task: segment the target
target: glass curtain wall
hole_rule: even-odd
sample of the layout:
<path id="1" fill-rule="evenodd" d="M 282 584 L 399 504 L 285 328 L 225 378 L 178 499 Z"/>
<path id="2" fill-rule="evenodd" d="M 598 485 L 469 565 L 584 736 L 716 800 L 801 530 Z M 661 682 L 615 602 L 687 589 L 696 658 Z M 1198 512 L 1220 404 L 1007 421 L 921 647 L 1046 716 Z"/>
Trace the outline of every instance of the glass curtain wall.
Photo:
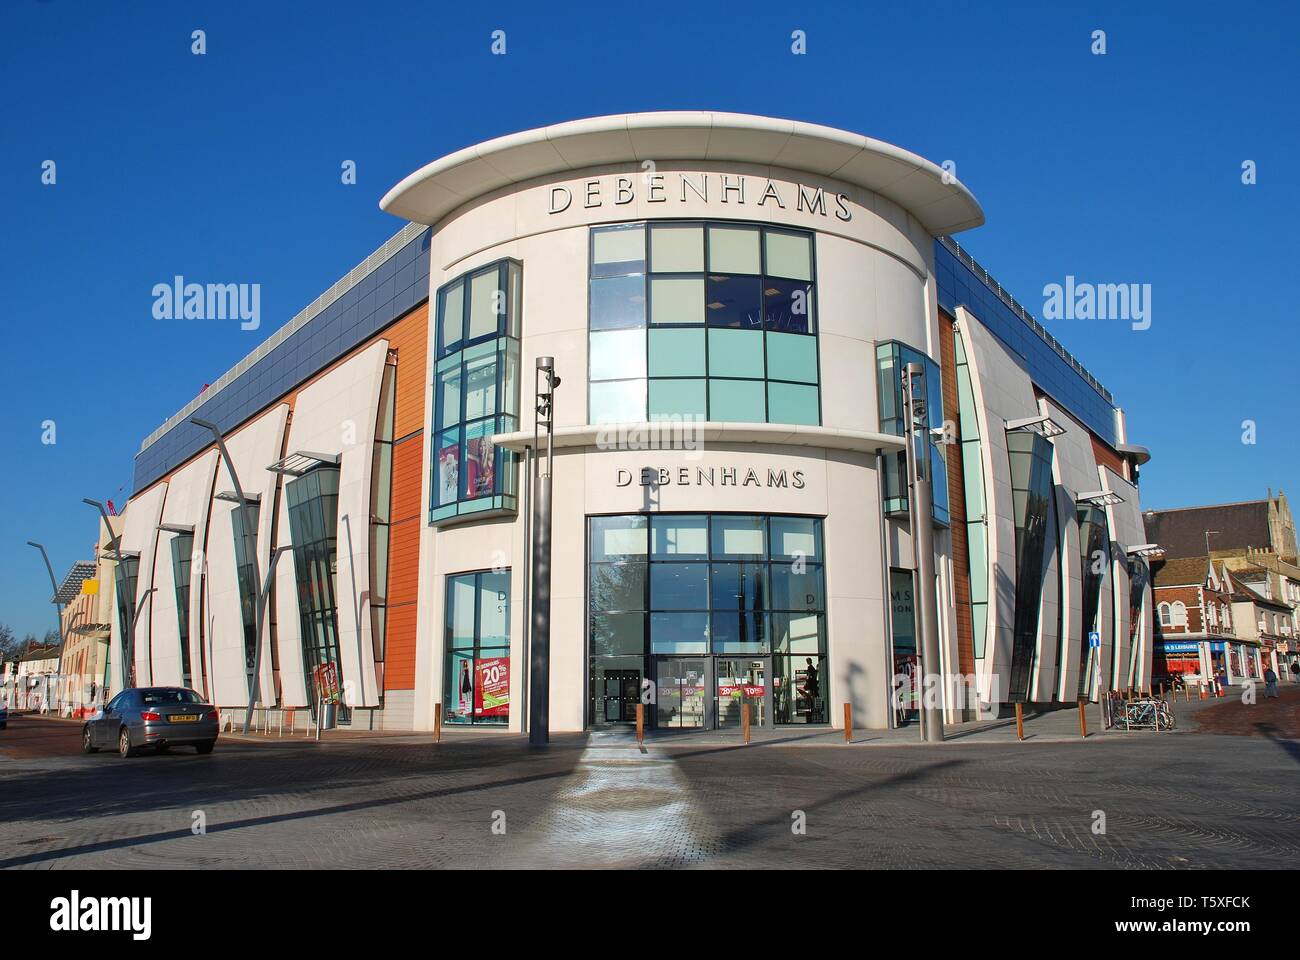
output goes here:
<path id="1" fill-rule="evenodd" d="M 512 512 L 517 508 L 516 459 L 512 452 L 494 447 L 492 436 L 517 429 L 519 408 L 519 340 L 523 269 L 517 261 L 502 260 L 464 275 L 439 289 L 437 296 L 436 345 L 430 522 L 437 524 L 467 514 Z"/>
<path id="2" fill-rule="evenodd" d="M 654 657 L 772 657 L 773 715 L 777 724 L 828 722 L 824 676 L 826 660 L 825 602 L 821 520 L 813 518 L 772 516 L 667 514 L 593 517 L 589 520 L 589 638 L 591 694 L 590 723 L 610 722 L 621 713 L 620 692 L 631 671 L 648 678 Z"/>
<path id="3" fill-rule="evenodd" d="M 1053 488 L 1051 469 L 1052 445 L 1039 434 L 1028 430 L 1017 430 L 1006 433 L 1010 465 L 1016 538 L 1016 575 L 1012 657 L 1009 675 L 1009 700 L 1022 702 L 1028 699 L 1031 676 L 1035 655 L 1044 579 L 1049 513 Z"/>
<path id="4" fill-rule="evenodd" d="M 1107 562 L 1107 523 L 1104 511 L 1099 506 L 1084 504 L 1077 508 L 1082 578 L 1082 602 L 1083 624 L 1080 645 L 1078 696 L 1084 698 L 1090 696 L 1094 688 L 1095 658 L 1100 652 L 1089 647 L 1089 634 L 1098 629 L 1100 589 Z"/>
<path id="5" fill-rule="evenodd" d="M 335 664 L 340 690 L 344 689 L 345 679 L 339 648 L 336 580 L 337 566 L 337 526 L 339 471 L 337 467 L 321 466 L 287 483 L 285 489 L 297 585 L 304 674 L 310 694 L 318 668 L 327 663 Z M 341 702 L 338 709 L 340 723 L 350 720 L 350 708 Z M 311 707 L 315 711 L 315 695 L 310 695 Z"/>
<path id="6" fill-rule="evenodd" d="M 901 377 L 909 362 L 921 364 L 925 371 L 928 425 L 932 430 L 941 429 L 945 421 L 939 365 L 925 354 L 898 341 L 888 341 L 877 345 L 877 379 L 881 432 L 903 437 L 906 431 L 904 396 Z M 907 517 L 909 508 L 906 454 L 901 451 L 883 456 L 884 511 L 887 516 Z M 932 436 L 927 444 L 931 475 L 933 520 L 945 525 L 949 524 L 946 460 Z"/>
<path id="7" fill-rule="evenodd" d="M 175 597 L 177 614 L 182 672 L 182 684 L 187 687 L 193 687 L 193 681 L 191 669 L 189 635 L 189 614 L 190 582 L 194 539 L 192 534 L 177 534 L 172 537 L 171 544 Z"/>
<path id="8" fill-rule="evenodd" d="M 592 228 L 590 236 L 589 338 L 589 423 L 654 421 L 667 419 L 820 424 L 813 242 L 812 233 L 747 224 L 664 221 Z"/>
<path id="9" fill-rule="evenodd" d="M 135 669 L 133 658 L 128 658 L 128 653 L 133 647 L 131 633 L 136 611 L 136 594 L 139 566 L 139 556 L 124 556 L 116 565 L 115 576 L 119 627 L 122 638 L 121 655 L 126 659 L 124 665 L 124 682 L 127 687 L 134 686 L 135 678 Z M 105 685 L 111 676 L 106 662 Z M 108 700 L 108 691 L 105 689 L 104 700 Z"/>
<path id="10" fill-rule="evenodd" d="M 248 504 L 241 508 L 237 506 L 231 513 L 235 547 L 236 572 L 240 598 L 244 645 L 246 678 L 250 697 L 252 689 L 252 673 L 256 649 L 256 615 L 257 599 L 260 588 L 254 563 L 257 552 L 257 534 L 260 512 L 260 504 Z"/>

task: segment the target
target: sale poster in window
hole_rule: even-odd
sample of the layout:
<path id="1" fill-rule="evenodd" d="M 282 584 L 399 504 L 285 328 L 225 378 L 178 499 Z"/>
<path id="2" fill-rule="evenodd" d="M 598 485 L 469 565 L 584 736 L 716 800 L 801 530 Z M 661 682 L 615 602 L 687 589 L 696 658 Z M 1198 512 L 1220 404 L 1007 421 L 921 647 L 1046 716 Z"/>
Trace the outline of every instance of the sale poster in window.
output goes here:
<path id="1" fill-rule="evenodd" d="M 458 477 L 458 444 L 451 444 L 440 449 L 438 453 L 438 465 L 439 503 L 444 504 L 453 502 L 457 499 Z"/>
<path id="2" fill-rule="evenodd" d="M 494 447 L 491 437 L 486 436 L 467 439 L 466 446 L 467 496 L 471 498 L 491 494 L 494 487 Z"/>
<path id="3" fill-rule="evenodd" d="M 479 717 L 509 717 L 509 658 L 489 658 L 476 661 L 475 706 L 475 715 Z"/>

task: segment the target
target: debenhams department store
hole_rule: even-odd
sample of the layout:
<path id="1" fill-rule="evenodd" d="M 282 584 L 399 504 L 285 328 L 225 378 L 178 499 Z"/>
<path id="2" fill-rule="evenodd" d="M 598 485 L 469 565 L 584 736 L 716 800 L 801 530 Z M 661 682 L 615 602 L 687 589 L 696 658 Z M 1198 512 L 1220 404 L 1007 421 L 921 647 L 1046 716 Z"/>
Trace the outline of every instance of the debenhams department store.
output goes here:
<path id="1" fill-rule="evenodd" d="M 840 724 L 848 702 L 858 725 L 881 728 L 902 720 L 895 694 L 917 668 L 899 372 L 910 361 L 927 369 L 935 494 L 933 523 L 944 673 L 963 676 L 986 703 L 1067 701 L 1149 681 L 1153 625 L 1136 482 L 1146 451 L 1127 442 L 1123 415 L 1107 391 L 949 238 L 985 220 L 972 194 L 926 159 L 863 136 L 800 122 L 720 113 L 649 113 L 568 122 L 474 145 L 418 169 L 383 197 L 381 208 L 408 222 L 401 231 L 144 442 L 126 515 L 108 686 L 120 690 L 130 623 L 136 683 L 189 684 L 225 708 L 246 706 L 253 687 L 257 578 L 282 546 L 266 616 L 259 704 L 311 714 L 321 665 L 333 663 L 343 686 L 342 722 L 367 728 L 430 729 L 440 709 L 444 723 L 523 729 L 527 718 L 530 476 L 535 358 L 553 356 L 556 374 L 550 726 L 558 732 L 631 722 L 644 682 L 656 693 L 649 723 L 666 729 L 736 726 L 745 704 L 760 725 Z M 246 501 L 241 513 L 227 463 L 192 416 L 219 424 Z M 950 703 L 951 722 L 971 713 Z"/>

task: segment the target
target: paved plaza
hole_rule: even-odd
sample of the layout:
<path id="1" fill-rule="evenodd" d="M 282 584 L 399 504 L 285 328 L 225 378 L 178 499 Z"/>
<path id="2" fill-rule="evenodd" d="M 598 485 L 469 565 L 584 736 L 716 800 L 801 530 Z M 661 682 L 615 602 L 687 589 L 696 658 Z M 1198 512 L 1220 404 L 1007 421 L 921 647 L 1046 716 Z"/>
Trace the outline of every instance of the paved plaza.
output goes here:
<path id="1" fill-rule="evenodd" d="M 722 735 L 649 740 L 643 747 L 625 734 L 556 735 L 552 748 L 536 752 L 517 736 L 452 734 L 436 745 L 427 736 L 337 737 L 331 741 L 224 737 L 209 758 L 185 749 L 124 760 L 112 753 L 81 756 L 76 723 L 17 715 L 0 737 L 0 866 L 7 868 L 617 867 L 1106 868 L 1130 869 L 1291 868 L 1300 862 L 1300 746 L 1294 725 L 1300 690 L 1286 688 L 1283 699 L 1249 707 L 1234 699 L 1180 705 L 1180 729 L 1169 734 L 1109 732 L 1080 740 L 1073 710 L 1029 719 L 1023 744 L 1006 721 L 971 729 L 940 746 L 921 746 L 914 731 L 862 732 L 847 746 L 841 734 L 785 734 L 744 744 Z"/>

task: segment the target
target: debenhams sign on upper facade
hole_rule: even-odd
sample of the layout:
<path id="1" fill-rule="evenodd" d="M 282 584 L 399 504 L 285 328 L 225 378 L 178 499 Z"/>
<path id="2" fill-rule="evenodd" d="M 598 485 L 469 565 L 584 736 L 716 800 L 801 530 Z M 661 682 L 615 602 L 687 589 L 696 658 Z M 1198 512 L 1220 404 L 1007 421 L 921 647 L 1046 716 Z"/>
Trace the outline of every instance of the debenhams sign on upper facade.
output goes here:
<path id="1" fill-rule="evenodd" d="M 814 188 L 801 184 L 779 183 L 769 178 L 722 174 L 647 173 L 639 176 L 630 175 L 589 179 L 574 187 L 559 185 L 550 187 L 548 213 L 559 214 L 579 202 L 585 208 L 599 208 L 607 204 L 628 205 L 637 199 L 638 190 L 646 203 L 685 203 L 689 200 L 787 208 L 848 222 L 853 218 L 849 198 L 845 193 L 829 194 L 821 187 Z"/>

